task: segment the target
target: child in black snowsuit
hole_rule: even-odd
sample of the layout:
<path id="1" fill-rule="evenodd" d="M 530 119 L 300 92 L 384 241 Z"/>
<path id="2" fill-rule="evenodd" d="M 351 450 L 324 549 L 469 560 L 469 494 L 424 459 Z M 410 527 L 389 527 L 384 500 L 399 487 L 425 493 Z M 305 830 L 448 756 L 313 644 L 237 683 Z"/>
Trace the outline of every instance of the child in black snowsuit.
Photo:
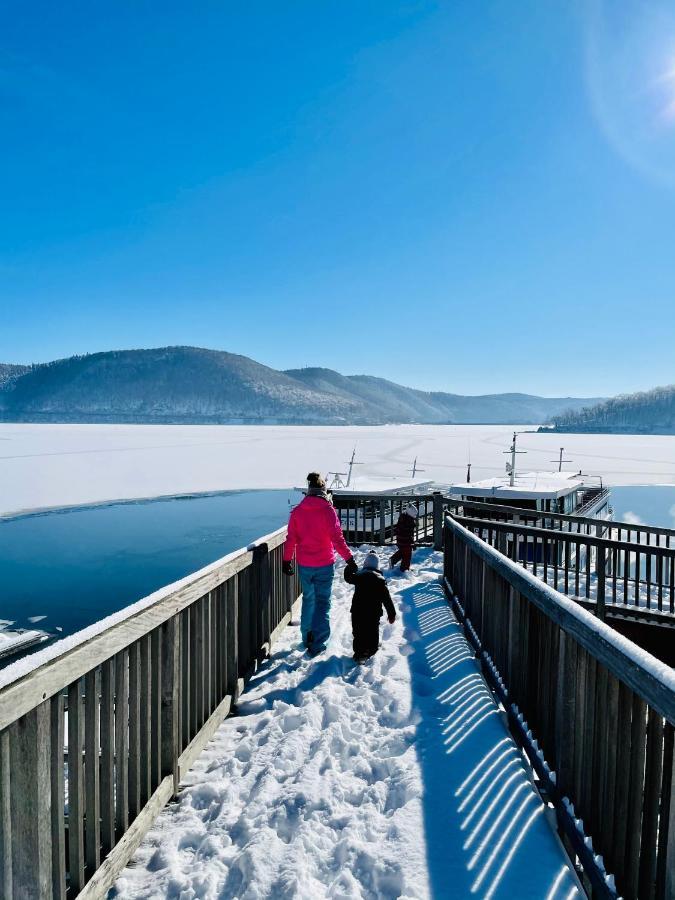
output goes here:
<path id="1" fill-rule="evenodd" d="M 400 571 L 407 571 L 410 567 L 415 535 L 417 508 L 411 504 L 403 510 L 394 529 L 397 546 L 397 551 L 390 557 L 390 566 L 393 567 L 400 562 Z"/>
<path id="2" fill-rule="evenodd" d="M 344 568 L 344 579 L 355 586 L 351 609 L 353 633 L 354 660 L 362 661 L 374 655 L 377 651 L 379 644 L 379 624 L 384 605 L 390 623 L 395 622 L 396 614 L 384 577 L 378 567 L 379 561 L 376 553 L 371 551 L 367 554 L 362 568 L 356 571 L 351 568 Z"/>

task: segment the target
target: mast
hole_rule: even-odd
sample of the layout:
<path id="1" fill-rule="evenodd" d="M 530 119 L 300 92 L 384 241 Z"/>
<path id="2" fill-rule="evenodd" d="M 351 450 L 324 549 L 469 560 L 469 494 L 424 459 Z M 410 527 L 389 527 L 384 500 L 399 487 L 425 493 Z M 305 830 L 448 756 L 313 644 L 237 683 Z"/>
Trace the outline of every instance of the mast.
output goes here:
<path id="1" fill-rule="evenodd" d="M 349 488 L 351 481 L 353 469 L 353 466 L 363 464 L 354 460 L 356 451 L 355 445 L 348 465 L 348 470 L 347 481 L 345 487 Z"/>
<path id="2" fill-rule="evenodd" d="M 416 474 L 419 472 L 423 472 L 426 471 L 422 469 L 417 467 L 417 457 L 415 457 L 414 460 L 413 465 L 411 470 L 409 470 L 413 479 L 415 479 Z"/>
<path id="3" fill-rule="evenodd" d="M 516 455 L 524 453 L 528 451 L 520 451 L 516 449 L 517 436 L 517 432 L 513 432 L 512 444 L 509 450 L 503 452 L 511 455 L 511 461 L 510 466 L 507 462 L 507 469 L 510 475 L 510 480 L 509 482 L 510 486 L 514 486 L 515 482 L 516 462 Z"/>
<path id="4" fill-rule="evenodd" d="M 563 458 L 564 454 L 564 448 L 562 446 L 559 453 L 559 460 L 553 460 L 550 462 L 558 462 L 558 472 L 561 472 L 563 463 L 568 462 L 572 462 L 572 460 L 566 459 Z"/>

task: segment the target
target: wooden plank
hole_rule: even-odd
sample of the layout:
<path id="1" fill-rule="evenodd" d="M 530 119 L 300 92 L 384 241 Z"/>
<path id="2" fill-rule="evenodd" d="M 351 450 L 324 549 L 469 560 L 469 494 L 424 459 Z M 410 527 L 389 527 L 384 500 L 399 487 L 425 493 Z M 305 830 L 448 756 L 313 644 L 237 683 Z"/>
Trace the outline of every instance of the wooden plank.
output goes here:
<path id="1" fill-rule="evenodd" d="M 100 761 L 99 757 L 100 745 L 100 720 L 98 670 L 94 669 L 85 676 L 85 706 L 84 710 L 85 726 L 85 787 L 86 791 L 85 804 L 85 826 L 86 870 L 85 877 L 90 877 L 100 864 Z"/>
<path id="2" fill-rule="evenodd" d="M 651 709 L 648 714 L 644 798 L 642 821 L 642 830 L 639 867 L 639 900 L 653 900 L 655 893 L 657 853 L 658 822 L 660 807 L 660 792 L 662 779 L 663 719 Z"/>
<path id="3" fill-rule="evenodd" d="M 123 650 L 115 655 L 115 779 L 116 789 L 115 820 L 116 836 L 118 840 L 128 828 L 129 818 L 128 749 L 129 745 L 129 706 L 128 702 L 129 694 L 129 683 L 128 650 Z"/>
<path id="4" fill-rule="evenodd" d="M 660 900 L 675 897 L 675 782 L 674 727 L 666 722 L 664 732 L 663 777 L 661 796 L 661 807 L 659 819 L 659 838 L 656 887 L 656 897 Z"/>
<path id="5" fill-rule="evenodd" d="M 229 694 L 218 706 L 200 729 L 188 746 L 181 754 L 178 760 L 179 781 L 182 781 L 187 773 L 209 742 L 224 719 L 228 716 L 232 706 Z"/>
<path id="6" fill-rule="evenodd" d="M 51 760 L 51 706 L 48 700 L 19 720 L 10 730 L 10 762 L 11 774 L 10 813 L 12 829 L 12 898 L 35 898 L 50 897 L 52 892 L 52 878 Z"/>
<path id="7" fill-rule="evenodd" d="M 141 681 L 139 640 L 129 647 L 129 742 L 128 747 L 129 817 L 131 822 L 138 815 L 142 806 L 141 801 Z"/>
<path id="8" fill-rule="evenodd" d="M 114 791 L 115 787 L 114 772 L 115 737 L 114 710 L 114 660 L 110 659 L 103 664 L 101 670 L 101 706 L 100 710 L 101 770 L 100 786 L 101 812 L 101 850 L 104 856 L 110 852 L 115 843 L 115 802 Z"/>
<path id="9" fill-rule="evenodd" d="M 226 645 L 227 667 L 227 694 L 231 695 L 235 704 L 237 700 L 237 686 L 239 669 L 238 646 L 238 575 L 226 582 Z"/>
<path id="10" fill-rule="evenodd" d="M 179 778 L 178 760 L 181 746 L 180 710 L 181 702 L 180 692 L 181 678 L 181 654 L 179 620 L 177 616 L 162 625 L 161 724 L 161 766 L 162 776 L 171 776 L 174 796 L 178 792 Z"/>
<path id="11" fill-rule="evenodd" d="M 84 867 L 85 863 L 84 834 L 85 801 L 84 790 L 83 737 L 82 689 L 80 681 L 76 681 L 68 688 L 68 838 L 70 886 L 76 892 L 83 888 L 85 882 Z"/>
<path id="12" fill-rule="evenodd" d="M 152 763 L 152 746 L 151 742 L 152 730 L 152 695 L 151 672 L 151 637 L 149 633 L 139 641 L 140 681 L 139 715 L 140 717 L 139 748 L 140 810 L 148 800 L 152 793 L 151 781 Z"/>
<path id="13" fill-rule="evenodd" d="M 180 614 L 181 678 L 181 742 L 183 747 L 188 745 L 191 735 L 191 701 L 192 695 L 190 654 L 191 650 L 191 637 L 190 633 L 191 623 L 191 617 L 190 610 L 185 610 Z"/>
<path id="14" fill-rule="evenodd" d="M 577 683 L 577 646 L 574 641 L 566 636 L 564 632 L 560 632 L 555 707 L 555 729 L 556 743 L 555 768 L 557 775 L 557 785 L 563 795 L 574 797 L 574 766 L 575 732 L 574 726 Z"/>
<path id="15" fill-rule="evenodd" d="M 644 776 L 646 744 L 646 727 L 647 707 L 643 699 L 634 695 L 632 707 L 631 726 L 631 744 L 628 787 L 628 806 L 626 822 L 627 841 L 626 846 L 626 861 L 624 881 L 621 891 L 628 898 L 638 897 L 638 885 Z"/>
<path id="16" fill-rule="evenodd" d="M 151 756 L 150 795 L 153 793 L 163 776 L 161 761 L 162 696 L 161 691 L 162 667 L 162 661 L 160 639 L 160 635 L 164 626 L 151 632 L 151 714 L 150 718 L 151 740 L 150 752 Z M 175 618 L 169 621 L 175 622 Z"/>
<path id="17" fill-rule="evenodd" d="M 626 686 L 619 682 L 616 742 L 617 742 L 617 752 L 615 776 L 615 813 L 612 840 L 613 851 L 612 870 L 620 887 L 623 883 L 626 859 L 625 855 L 627 835 L 627 823 L 630 771 L 632 694 Z"/>
<path id="18" fill-rule="evenodd" d="M 609 852 L 615 856 L 614 828 L 616 823 L 617 790 L 616 777 L 618 753 L 619 685 L 619 681 L 609 672 L 607 678 L 607 696 L 606 708 L 604 713 L 606 721 L 606 760 L 605 779 L 603 787 L 603 809 L 602 813 L 604 838 L 603 846 L 608 848 Z"/>
<path id="19" fill-rule="evenodd" d="M 199 631 L 198 602 L 190 608 L 190 649 L 189 653 L 190 659 L 190 727 L 189 734 L 191 739 L 197 733 L 200 726 L 199 717 L 200 719 L 201 701 L 199 691 L 200 678 L 199 671 L 199 657 L 198 653 L 199 643 Z"/>
<path id="20" fill-rule="evenodd" d="M 118 876 L 125 867 L 162 809 L 172 796 L 173 784 L 171 777 L 167 776 L 162 781 L 148 803 L 92 877 L 84 889 L 78 896 L 78 900 L 101 900 L 113 886 Z"/>
<path id="21" fill-rule="evenodd" d="M 11 809 L 10 801 L 11 789 L 10 771 L 11 767 L 10 758 L 10 731 L 6 729 L 0 732 L 0 896 L 9 898 L 13 896 L 12 883 L 12 842 Z"/>

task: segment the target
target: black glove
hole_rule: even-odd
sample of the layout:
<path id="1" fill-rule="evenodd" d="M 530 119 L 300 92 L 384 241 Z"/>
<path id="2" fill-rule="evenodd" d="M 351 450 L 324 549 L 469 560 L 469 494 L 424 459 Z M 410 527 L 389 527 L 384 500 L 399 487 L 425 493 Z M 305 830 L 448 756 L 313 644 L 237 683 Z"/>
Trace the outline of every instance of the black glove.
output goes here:
<path id="1" fill-rule="evenodd" d="M 288 560 L 282 562 L 282 570 L 283 574 L 289 576 L 293 576 L 295 572 L 294 566 L 292 561 Z"/>
<path id="2" fill-rule="evenodd" d="M 354 573 L 358 570 L 358 566 L 352 555 L 348 561 L 347 559 L 345 566 L 346 570 L 350 571 L 350 572 Z"/>

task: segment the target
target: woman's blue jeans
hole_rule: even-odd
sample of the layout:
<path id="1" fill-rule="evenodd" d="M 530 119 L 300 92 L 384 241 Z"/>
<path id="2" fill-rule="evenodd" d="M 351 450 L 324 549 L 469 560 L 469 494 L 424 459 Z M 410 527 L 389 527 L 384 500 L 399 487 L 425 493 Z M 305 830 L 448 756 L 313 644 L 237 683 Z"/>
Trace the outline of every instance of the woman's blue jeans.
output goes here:
<path id="1" fill-rule="evenodd" d="M 319 567 L 297 566 L 303 591 L 300 628 L 303 642 L 311 652 L 316 653 L 325 650 L 330 633 L 330 613 L 332 585 L 335 566 L 333 564 Z M 307 638 L 311 633 L 311 641 Z"/>

